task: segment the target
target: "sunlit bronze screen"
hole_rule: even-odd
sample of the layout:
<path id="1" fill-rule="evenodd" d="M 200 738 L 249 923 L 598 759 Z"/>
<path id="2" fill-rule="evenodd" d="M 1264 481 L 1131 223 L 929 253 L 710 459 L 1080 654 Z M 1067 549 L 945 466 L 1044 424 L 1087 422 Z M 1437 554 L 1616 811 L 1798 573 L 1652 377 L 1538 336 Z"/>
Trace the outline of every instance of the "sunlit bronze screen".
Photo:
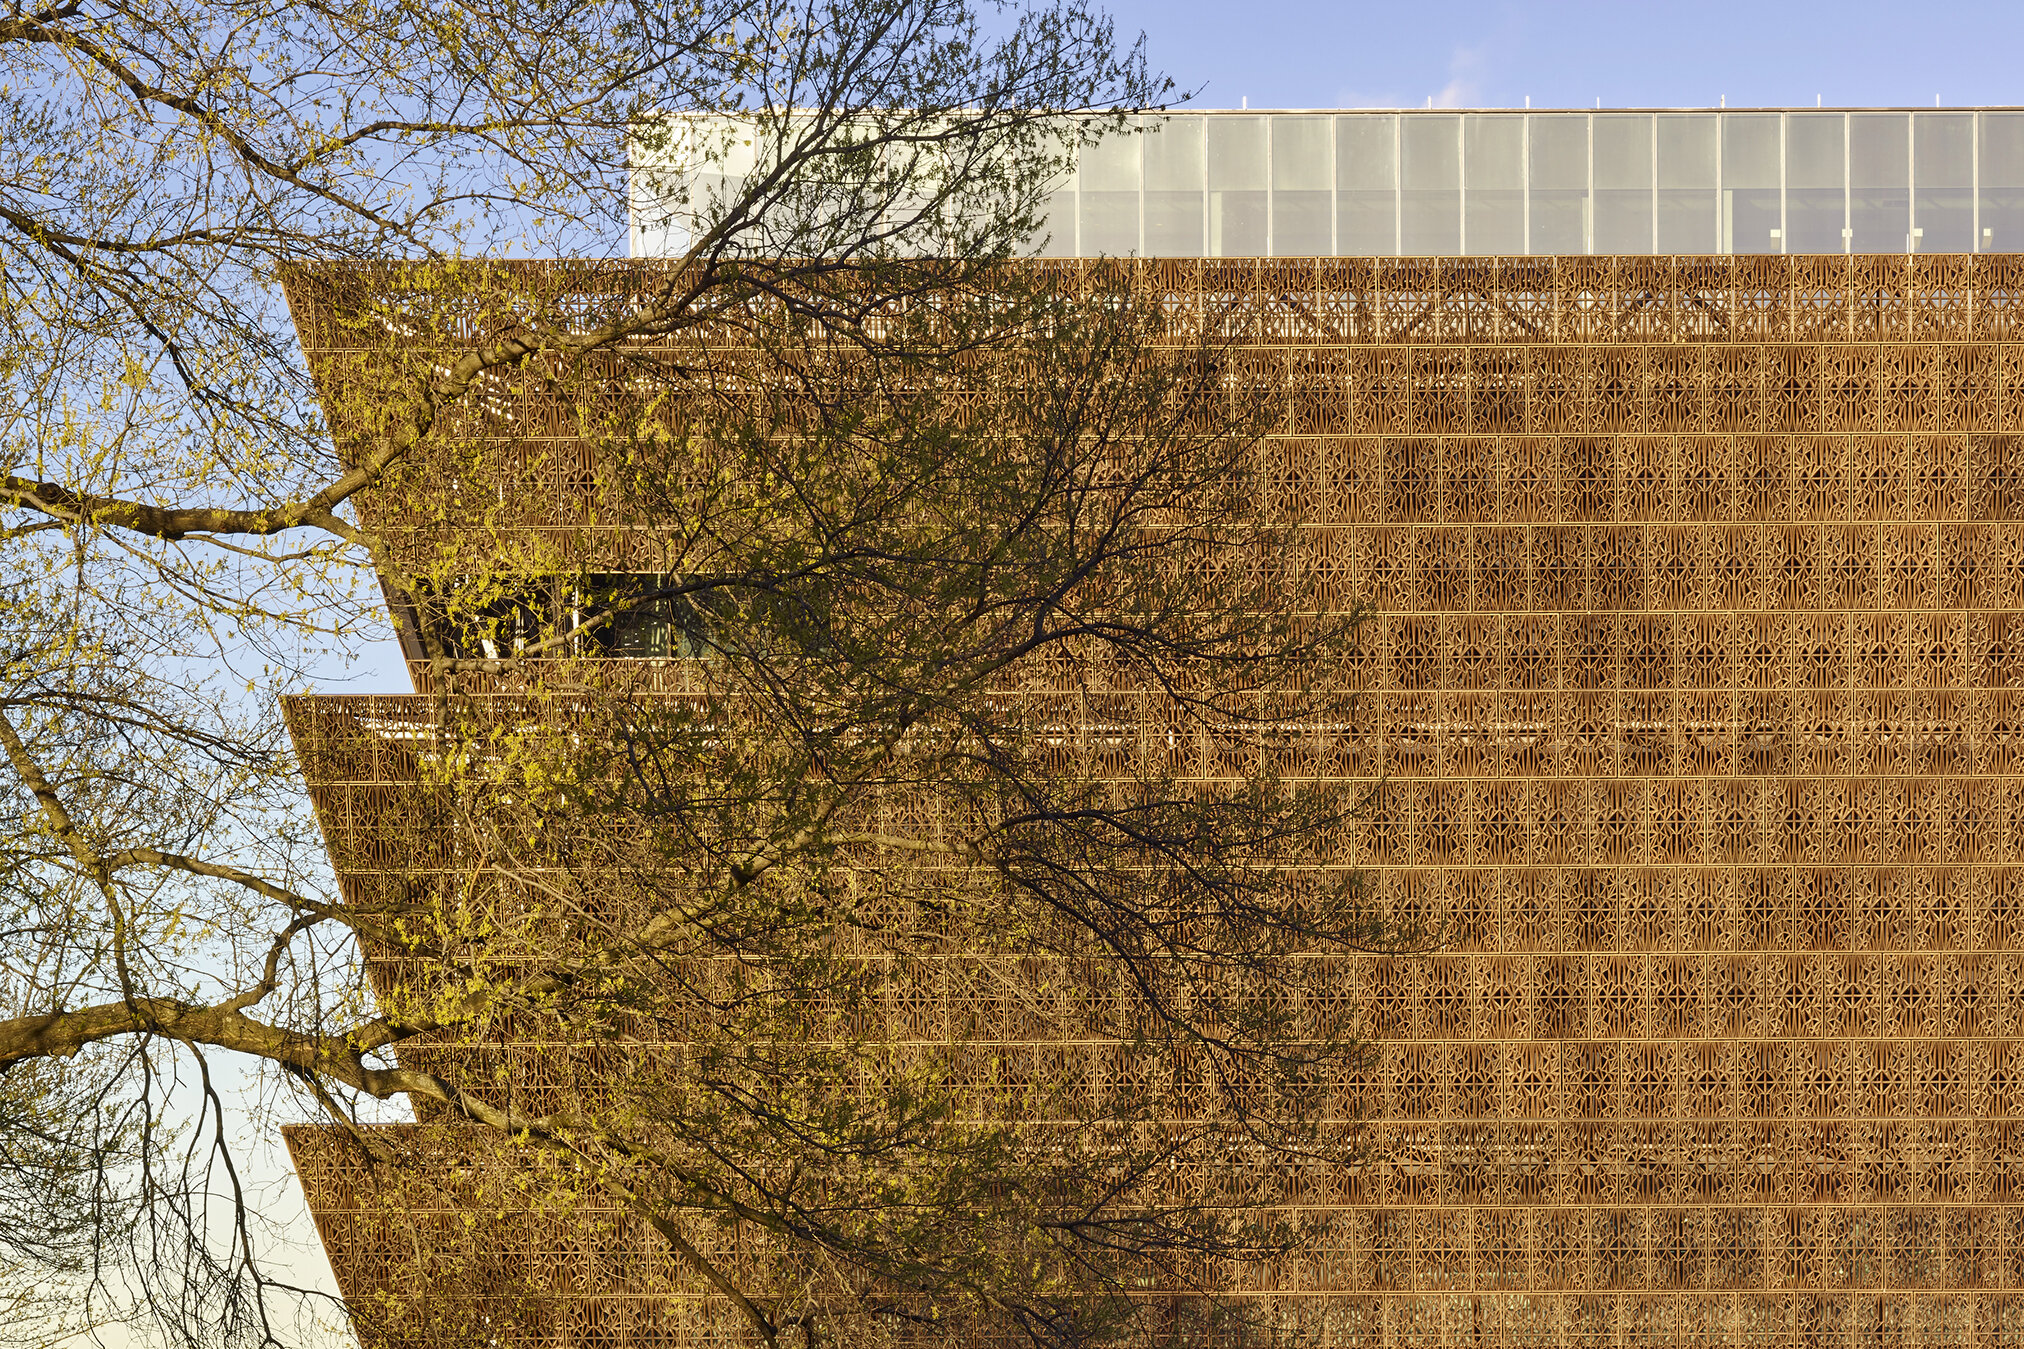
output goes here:
<path id="1" fill-rule="evenodd" d="M 1374 605 L 1352 763 L 1384 787 L 1356 849 L 1386 904 L 1445 922 L 1449 945 L 1428 959 L 1363 962 L 1354 976 L 1383 1060 L 1368 1088 L 1372 1164 L 1311 1184 L 1304 1202 L 1350 1209 L 1337 1241 L 1287 1269 L 1275 1295 L 1321 1307 L 1324 1344 L 1960 1343 L 2024 1337 L 2024 870 L 2024 258 L 1985 256 L 1143 263 L 1146 279 L 1184 309 L 1249 292 L 1270 316 L 1255 360 L 1291 393 L 1287 418 L 1262 447 L 1289 509 L 1308 520 L 1337 603 Z M 546 1323 L 555 1342 L 670 1342 L 687 1325 L 579 1242 Z M 303 1134 L 296 1151 L 341 1282 L 356 1294 L 401 1262 L 350 1220 L 350 1175 Z M 367 787 L 313 767 L 316 800 L 351 885 L 375 867 L 355 829 Z M 314 699 L 318 717 L 422 715 L 407 700 Z"/>

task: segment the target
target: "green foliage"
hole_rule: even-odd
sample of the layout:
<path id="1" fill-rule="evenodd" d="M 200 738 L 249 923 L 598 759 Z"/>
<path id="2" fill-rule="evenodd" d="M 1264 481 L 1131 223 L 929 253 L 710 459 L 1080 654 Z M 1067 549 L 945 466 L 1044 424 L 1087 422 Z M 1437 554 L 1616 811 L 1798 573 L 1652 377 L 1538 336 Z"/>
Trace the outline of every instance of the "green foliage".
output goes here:
<path id="1" fill-rule="evenodd" d="M 0 743 L 12 774 L 0 838 L 0 1265 L 58 1327 L 125 1322 L 184 1345 L 299 1339 L 311 1319 L 269 1260 L 240 1142 L 276 1108 L 319 1111 L 387 1214 L 436 1185 L 467 1203 L 435 1247 L 389 1223 L 385 1249 L 410 1253 L 353 1312 L 393 1334 L 506 1337 L 510 1320 L 469 1320 L 409 1276 L 486 1269 L 536 1334 L 544 1269 L 501 1267 L 498 1214 L 574 1215 L 632 1251 L 680 1308 L 707 1294 L 761 1339 L 964 1339 L 987 1330 L 1061 1344 L 1145 1332 L 1146 1290 L 1197 1291 L 1287 1239 L 1216 1159 L 1340 1161 L 1352 1144 L 1335 1092 L 1360 1053 L 1329 974 L 1341 951 L 1393 944 L 1335 861 L 1354 800 L 1302 768 L 1305 738 L 1342 721 L 1348 616 L 1312 612 L 1293 522 L 1266 515 L 1252 445 L 1274 403 L 1223 351 L 1247 320 L 1180 332 L 1123 272 L 1066 286 L 1014 262 L 1076 137 L 1162 94 L 1100 16 L 1068 2 L 983 15 L 957 0 L 758 4 L 100 4 L 0 16 L 0 383 Z M 397 733 L 299 705 L 339 880 L 326 861 L 276 703 L 382 630 L 386 596 L 430 695 Z M 680 227 L 684 255 L 661 264 L 490 265 L 474 253 L 602 253 L 638 209 Z M 268 1095 L 242 1101 L 219 1083 L 228 1061 L 256 1065 Z M 930 1046 L 908 1018 L 926 1001 L 961 1013 Z M 368 816 L 383 860 L 356 863 Z"/>
<path id="2" fill-rule="evenodd" d="M 369 506 L 435 690 L 408 806 L 398 850 L 419 858 L 429 838 L 458 840 L 424 888 L 385 899 L 383 1014 L 430 1036 L 404 1057 L 445 1083 L 444 1102 L 615 1179 L 632 1204 L 735 1232 L 754 1327 L 867 1344 L 897 1315 L 919 1336 L 1077 1343 L 1147 1333 L 1145 1288 L 1205 1295 L 1308 1234 L 1259 1205 L 1275 1166 L 1343 1165 L 1355 1156 L 1349 1080 L 1364 1060 L 1340 992 L 1347 954 L 1400 946 L 1339 861 L 1358 788 L 1317 771 L 1309 750 L 1350 716 L 1342 665 L 1358 616 L 1321 611 L 1302 572 L 1299 523 L 1266 513 L 1256 438 L 1275 405 L 1239 380 L 1225 345 L 1249 333 L 1241 310 L 1183 331 L 1138 293 L 1129 268 L 1093 278 L 1009 264 L 935 295 L 879 305 L 875 339 L 843 343 L 784 304 L 752 303 L 718 324 L 545 372 L 504 418 L 544 425 L 543 409 L 575 409 L 575 426 L 547 446 L 479 437 L 410 463 Z M 573 282 L 547 269 L 495 269 L 400 312 L 423 333 L 481 304 L 535 326 Z M 659 661 L 612 661 L 595 633 L 642 616 L 684 627 Z M 497 506 L 480 531 L 431 504 L 448 476 Z M 1214 1297 L 1189 1305 L 1234 1336 L 1247 1320 Z M 302 294 L 362 294 L 338 272 L 295 282 Z M 395 326 L 368 300 L 342 319 L 352 333 Z M 731 1258 L 693 1249 L 698 1271 Z"/>

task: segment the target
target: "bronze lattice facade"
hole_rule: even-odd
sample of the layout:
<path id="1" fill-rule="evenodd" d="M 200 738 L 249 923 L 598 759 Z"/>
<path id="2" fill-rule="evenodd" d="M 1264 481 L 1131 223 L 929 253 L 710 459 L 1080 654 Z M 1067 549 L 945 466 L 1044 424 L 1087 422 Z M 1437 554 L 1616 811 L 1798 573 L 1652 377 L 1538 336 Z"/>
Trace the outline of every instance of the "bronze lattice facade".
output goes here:
<path id="1" fill-rule="evenodd" d="M 1433 956 L 1359 962 L 1351 982 L 1382 1055 L 1364 1083 L 1371 1163 L 1304 1181 L 1297 1203 L 1346 1211 L 1336 1235 L 1265 1291 L 1314 1311 L 1320 1344 L 1946 1344 L 2024 1341 L 2024 258 L 1968 256 L 1479 259 L 1140 263 L 1178 312 L 1248 293 L 1268 316 L 1254 372 L 1284 383 L 1289 412 L 1261 449 L 1339 605 L 1371 604 L 1359 720 L 1326 749 L 1346 774 L 1382 785 L 1355 854 L 1388 906 L 1438 923 L 1447 943 Z M 713 1338 L 616 1233 L 554 1257 L 546 1343 L 676 1344 Z M 302 1134 L 297 1157 L 339 1280 L 354 1297 L 401 1274 L 341 1166 Z M 311 754 L 312 789 L 348 886 L 371 883 L 375 795 L 395 770 Z M 313 699 L 297 720 L 385 727 L 420 710 L 405 700 Z M 418 1214 L 400 1241 L 455 1224 Z M 540 1243 L 529 1235 L 500 1259 L 527 1263 Z"/>

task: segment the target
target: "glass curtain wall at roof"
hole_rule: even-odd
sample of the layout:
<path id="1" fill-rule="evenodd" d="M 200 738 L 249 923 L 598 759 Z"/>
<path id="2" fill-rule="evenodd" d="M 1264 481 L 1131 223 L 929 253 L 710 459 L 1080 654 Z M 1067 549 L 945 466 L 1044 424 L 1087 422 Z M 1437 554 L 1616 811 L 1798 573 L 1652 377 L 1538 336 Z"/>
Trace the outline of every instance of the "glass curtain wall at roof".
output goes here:
<path id="1" fill-rule="evenodd" d="M 1085 148 L 1077 171 L 1051 201 L 1045 256 L 1241 256 L 1978 252 L 2024 250 L 2024 110 L 1807 110 L 1792 111 L 1187 113 L 1141 119 L 1138 130 Z"/>

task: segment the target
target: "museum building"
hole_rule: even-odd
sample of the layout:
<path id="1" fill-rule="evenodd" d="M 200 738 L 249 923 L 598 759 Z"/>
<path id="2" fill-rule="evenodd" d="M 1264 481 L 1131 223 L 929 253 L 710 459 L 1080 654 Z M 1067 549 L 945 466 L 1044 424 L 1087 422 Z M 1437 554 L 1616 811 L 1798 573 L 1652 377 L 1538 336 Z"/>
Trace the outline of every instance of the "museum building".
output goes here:
<path id="1" fill-rule="evenodd" d="M 1176 307 L 1248 292 L 1267 315 L 1255 353 L 1284 379 L 1287 414 L 1266 440 L 1345 607 L 1368 604 L 1360 770 L 1377 792 L 1352 856 L 1385 906 L 1437 922 L 1445 944 L 1431 956 L 1363 961 L 1357 987 L 1378 1052 L 1366 1093 L 1370 1163 L 1302 1202 L 1343 1211 L 1334 1240 L 1273 1296 L 1301 1302 L 1328 1345 L 1935 1345 L 2024 1341 L 2024 253 L 2024 110 L 1182 112 L 1090 147 L 1052 200 L 1042 266 L 1127 256 Z M 390 1268 L 353 1230 L 344 1169 L 297 1135 L 297 1161 L 340 1283 L 357 1298 Z M 582 1277 L 561 1290 L 550 1343 L 670 1343 L 641 1313 L 579 1311 L 607 1296 Z M 312 789 L 341 874 L 371 870 L 356 833 L 369 783 L 312 766 Z M 301 702 L 297 721 L 389 717 L 403 700 L 323 698 Z M 680 232 L 640 225 L 634 255 L 679 253 Z"/>

